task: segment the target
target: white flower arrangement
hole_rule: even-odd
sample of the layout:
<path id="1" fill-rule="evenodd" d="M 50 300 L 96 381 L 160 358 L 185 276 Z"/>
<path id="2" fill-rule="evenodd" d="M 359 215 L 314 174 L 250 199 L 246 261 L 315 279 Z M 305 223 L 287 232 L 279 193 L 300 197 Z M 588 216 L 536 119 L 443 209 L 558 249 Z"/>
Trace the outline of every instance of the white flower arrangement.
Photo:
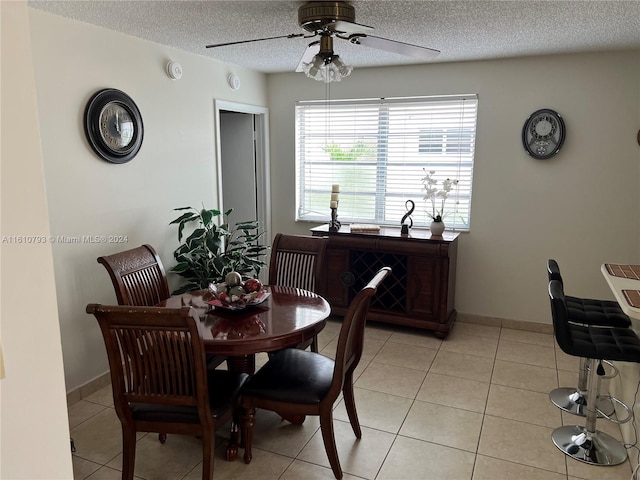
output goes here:
<path id="1" fill-rule="evenodd" d="M 442 222 L 446 214 L 444 210 L 445 203 L 453 187 L 458 185 L 458 180 L 448 178 L 442 181 L 442 189 L 437 188 L 438 181 L 432 177 L 436 172 L 433 170 L 427 172 L 424 168 L 425 176 L 422 180 L 423 185 L 423 189 L 425 193 L 424 200 L 431 202 L 432 208 L 431 213 L 427 212 L 427 215 L 435 222 Z"/>

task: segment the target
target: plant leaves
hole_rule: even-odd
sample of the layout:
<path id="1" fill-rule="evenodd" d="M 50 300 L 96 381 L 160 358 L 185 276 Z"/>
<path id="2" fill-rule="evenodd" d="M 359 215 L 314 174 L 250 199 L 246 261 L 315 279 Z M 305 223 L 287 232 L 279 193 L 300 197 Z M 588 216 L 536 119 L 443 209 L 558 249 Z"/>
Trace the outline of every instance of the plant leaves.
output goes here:
<path id="1" fill-rule="evenodd" d="M 217 210 L 209 210 L 203 209 L 200 214 L 201 218 L 202 218 L 202 222 L 205 227 L 209 227 L 211 224 L 214 217 L 220 214 Z"/>
<path id="2" fill-rule="evenodd" d="M 189 282 L 173 292 L 172 291 L 172 295 L 177 295 L 199 289 L 200 287 L 197 283 L 191 282 Z"/>
<path id="3" fill-rule="evenodd" d="M 197 228 L 197 229 L 193 231 L 189 237 L 185 240 L 185 244 L 191 249 L 195 248 L 198 245 L 194 242 L 203 238 L 204 238 L 206 231 L 204 228 Z"/>
<path id="4" fill-rule="evenodd" d="M 184 222 L 188 220 L 190 220 L 197 216 L 196 214 L 192 213 L 184 213 L 184 214 L 172 221 L 171 221 L 169 225 Z"/>
<path id="5" fill-rule="evenodd" d="M 186 271 L 190 268 L 190 264 L 186 262 L 180 262 L 170 269 L 171 272 L 177 273 L 181 273 Z"/>
<path id="6" fill-rule="evenodd" d="M 225 212 L 224 222 L 219 225 L 215 224 L 214 217 L 219 216 L 221 211 L 203 208 L 198 211 L 192 207 L 184 207 L 179 210 L 192 209 L 171 223 L 178 224 L 178 240 L 182 242 L 183 228 L 189 222 L 198 222 L 195 229 L 174 252 L 174 257 L 177 263 L 169 271 L 186 279 L 187 283 L 178 290 L 182 292 L 207 287 L 211 282 L 218 283 L 224 280 L 224 276 L 233 270 L 237 271 L 245 278 L 257 277 L 261 268 L 267 264 L 262 258 L 270 247 L 259 243 L 259 239 L 264 238 L 266 232 L 261 232 L 257 220 L 237 222 L 231 229 L 228 217 L 234 209 L 230 209 Z"/>

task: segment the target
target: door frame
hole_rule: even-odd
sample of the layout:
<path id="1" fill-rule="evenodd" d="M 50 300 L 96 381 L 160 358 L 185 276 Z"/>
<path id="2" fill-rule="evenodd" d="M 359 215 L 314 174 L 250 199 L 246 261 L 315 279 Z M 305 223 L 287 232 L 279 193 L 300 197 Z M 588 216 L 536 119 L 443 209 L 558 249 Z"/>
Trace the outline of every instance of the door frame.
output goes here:
<path id="1" fill-rule="evenodd" d="M 217 161 L 216 165 L 217 173 L 217 193 L 219 209 L 224 212 L 223 198 L 222 175 L 221 135 L 220 131 L 221 111 L 229 111 L 239 113 L 253 114 L 255 121 L 255 130 L 256 182 L 257 221 L 263 226 L 266 241 L 270 243 L 271 235 L 271 217 L 269 151 L 269 133 L 268 108 L 253 105 L 214 99 L 216 150 Z"/>

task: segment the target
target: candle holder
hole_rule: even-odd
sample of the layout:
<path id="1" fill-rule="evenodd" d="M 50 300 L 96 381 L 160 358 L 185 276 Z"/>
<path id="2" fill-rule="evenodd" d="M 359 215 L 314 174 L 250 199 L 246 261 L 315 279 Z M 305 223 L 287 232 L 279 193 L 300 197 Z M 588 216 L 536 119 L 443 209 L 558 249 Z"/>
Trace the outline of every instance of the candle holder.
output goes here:
<path id="1" fill-rule="evenodd" d="M 337 217 L 337 207 L 331 207 L 331 219 L 329 225 L 329 231 L 332 232 L 336 232 L 340 230 L 341 224 L 338 220 Z"/>

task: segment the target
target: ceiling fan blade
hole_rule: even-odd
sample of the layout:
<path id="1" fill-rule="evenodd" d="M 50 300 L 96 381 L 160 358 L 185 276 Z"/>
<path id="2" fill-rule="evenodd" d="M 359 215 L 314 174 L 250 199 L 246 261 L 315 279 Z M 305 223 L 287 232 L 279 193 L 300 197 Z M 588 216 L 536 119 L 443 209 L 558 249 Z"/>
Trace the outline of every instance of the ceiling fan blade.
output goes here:
<path id="1" fill-rule="evenodd" d="M 307 48 L 303 54 L 295 71 L 298 72 L 302 72 L 303 70 L 304 64 L 311 63 L 315 55 L 319 53 L 320 47 L 320 41 L 310 43 Z"/>
<path id="2" fill-rule="evenodd" d="M 304 37 L 304 34 L 290 34 L 288 35 L 276 36 L 256 39 L 239 41 L 214 44 L 206 45 L 205 48 L 213 48 L 234 45 L 248 43 L 256 42 L 275 39 L 286 38 L 295 38 Z"/>
<path id="3" fill-rule="evenodd" d="M 368 47 L 387 51 L 425 60 L 431 59 L 437 56 L 441 52 L 438 50 L 388 39 L 367 35 L 363 36 L 355 36 L 349 39 L 351 43 Z"/>
<path id="4" fill-rule="evenodd" d="M 337 20 L 337 21 L 330 23 L 326 26 L 327 30 L 328 30 L 337 34 L 349 36 L 354 35 L 362 35 L 367 34 L 373 32 L 374 28 L 369 26 L 341 20 Z"/>

